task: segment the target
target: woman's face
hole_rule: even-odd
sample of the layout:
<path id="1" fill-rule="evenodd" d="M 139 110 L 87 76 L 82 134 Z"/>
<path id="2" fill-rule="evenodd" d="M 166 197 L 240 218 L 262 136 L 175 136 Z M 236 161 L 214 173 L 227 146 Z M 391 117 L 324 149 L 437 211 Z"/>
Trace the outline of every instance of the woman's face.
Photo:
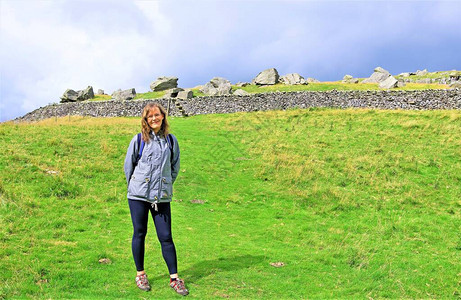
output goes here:
<path id="1" fill-rule="evenodd" d="M 147 121 L 148 125 L 152 128 L 155 133 L 157 133 L 160 129 L 163 122 L 164 117 L 158 107 L 153 107 L 155 108 L 151 109 L 147 115 Z"/>

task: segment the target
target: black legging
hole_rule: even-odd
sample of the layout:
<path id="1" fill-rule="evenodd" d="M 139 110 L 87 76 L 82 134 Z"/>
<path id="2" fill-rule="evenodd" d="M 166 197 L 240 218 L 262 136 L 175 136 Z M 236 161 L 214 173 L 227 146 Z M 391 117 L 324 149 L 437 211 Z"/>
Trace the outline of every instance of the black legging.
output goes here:
<path id="1" fill-rule="evenodd" d="M 134 230 L 132 240 L 132 251 L 137 271 L 141 271 L 144 270 L 145 237 L 147 233 L 148 215 L 150 210 L 153 218 L 157 233 L 157 236 L 161 244 L 162 254 L 171 275 L 177 273 L 177 260 L 175 247 L 172 239 L 171 226 L 171 216 L 170 203 L 158 203 L 158 211 L 155 210 L 150 203 L 144 201 L 132 200 L 128 200 Z"/>

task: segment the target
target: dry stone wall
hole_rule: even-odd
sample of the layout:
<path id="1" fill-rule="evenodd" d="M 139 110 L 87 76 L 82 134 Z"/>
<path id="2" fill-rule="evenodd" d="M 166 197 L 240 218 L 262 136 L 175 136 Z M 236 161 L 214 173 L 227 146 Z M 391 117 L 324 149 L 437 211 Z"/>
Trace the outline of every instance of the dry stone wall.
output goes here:
<path id="1" fill-rule="evenodd" d="M 200 97 L 184 100 L 180 100 L 180 104 L 188 115 L 243 112 L 271 110 L 283 110 L 291 108 L 327 107 L 336 108 L 358 108 L 391 109 L 426 110 L 443 109 L 461 109 L 461 89 L 451 89 L 449 90 L 398 91 L 344 91 L 310 92 L 283 92 L 256 94 L 245 96 L 218 96 Z M 168 104 L 168 99 L 154 99 L 156 100 L 98 101 L 88 101 L 50 105 L 40 108 L 25 115 L 16 120 L 33 121 L 55 117 L 74 115 L 100 117 L 133 116 L 140 116 L 143 107 L 149 102 L 155 101 L 160 103 L 166 108 Z M 170 108 L 170 116 L 181 116 L 180 112 L 171 101 Z"/>

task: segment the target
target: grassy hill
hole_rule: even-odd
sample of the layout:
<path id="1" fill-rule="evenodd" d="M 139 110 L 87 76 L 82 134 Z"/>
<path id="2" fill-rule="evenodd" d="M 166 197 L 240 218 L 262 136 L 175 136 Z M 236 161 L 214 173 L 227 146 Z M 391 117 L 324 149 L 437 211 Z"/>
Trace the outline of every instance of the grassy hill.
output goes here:
<path id="1" fill-rule="evenodd" d="M 227 297 L 248 298 L 455 298 L 461 295 L 459 267 L 461 263 L 461 111 L 400 111 L 311 109 L 199 116 L 171 119 L 172 128 L 181 146 L 181 170 L 174 188 L 173 233 L 178 253 L 180 274 L 184 278 L 193 298 Z M 0 124 L 0 239 L 0 298 L 171 298 L 176 296 L 167 284 L 167 269 L 162 259 L 152 221 L 147 239 L 146 268 L 154 290 L 148 293 L 138 290 L 134 283 L 135 270 L 130 247 L 132 230 L 123 171 L 123 161 L 129 140 L 139 131 L 139 118 L 112 118 L 102 119 L 74 117 L 16 124 L 11 122 Z M 110 263 L 99 263 L 105 257 Z"/>

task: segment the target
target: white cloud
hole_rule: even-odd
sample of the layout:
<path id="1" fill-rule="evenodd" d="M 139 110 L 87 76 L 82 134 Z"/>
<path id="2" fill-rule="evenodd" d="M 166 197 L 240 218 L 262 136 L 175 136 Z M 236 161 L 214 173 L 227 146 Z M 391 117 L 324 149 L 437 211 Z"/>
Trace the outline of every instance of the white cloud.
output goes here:
<path id="1" fill-rule="evenodd" d="M 67 7 L 61 2 L 25 2 L 1 1 L 1 47 L 2 78 L 11 83 L 10 88 L 18 90 L 23 98 L 21 106 L 25 112 L 52 102 L 57 102 L 66 88 L 82 89 L 91 84 L 95 89 L 102 88 L 109 93 L 116 89 L 136 87 L 138 90 L 147 91 L 149 86 L 139 79 L 156 69 L 164 69 L 163 61 L 153 59 L 161 53 L 161 44 L 156 41 L 162 36 L 168 33 L 168 22 L 159 12 L 154 2 L 150 2 L 133 5 L 134 16 L 126 15 L 126 20 L 115 20 L 116 14 L 112 17 L 106 14 L 99 15 L 116 22 L 132 19 L 143 22 L 142 16 L 146 16 L 147 23 L 141 24 L 126 22 L 122 33 L 111 30 L 111 26 L 97 24 L 100 22 L 76 25 L 65 18 Z M 2 104 L 10 92 L 2 89 Z"/>

